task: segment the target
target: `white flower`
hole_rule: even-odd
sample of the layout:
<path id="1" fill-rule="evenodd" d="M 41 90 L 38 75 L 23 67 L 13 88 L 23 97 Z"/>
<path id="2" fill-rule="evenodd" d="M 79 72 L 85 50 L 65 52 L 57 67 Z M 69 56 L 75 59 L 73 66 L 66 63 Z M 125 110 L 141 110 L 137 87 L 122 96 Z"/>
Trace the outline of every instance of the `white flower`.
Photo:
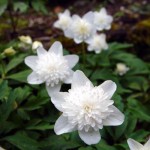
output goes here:
<path id="1" fill-rule="evenodd" d="M 32 44 L 32 49 L 35 50 L 39 47 L 43 47 L 43 44 L 39 41 L 34 41 Z"/>
<path id="2" fill-rule="evenodd" d="M 98 12 L 94 12 L 94 24 L 95 24 L 98 31 L 105 30 L 103 29 L 109 30 L 111 28 L 111 24 L 113 20 L 112 16 L 108 15 L 106 10 L 107 9 L 103 8 Z"/>
<path id="3" fill-rule="evenodd" d="M 127 71 L 129 71 L 129 66 L 128 68 L 125 64 L 121 63 L 117 63 L 116 68 L 116 72 L 121 76 L 125 74 L 126 74 Z"/>
<path id="4" fill-rule="evenodd" d="M 63 51 L 62 44 L 59 42 L 55 42 L 47 52 L 43 47 L 38 47 L 37 51 L 37 55 L 39 56 L 29 56 L 25 58 L 25 62 L 33 71 L 28 77 L 27 79 L 28 83 L 33 84 L 40 84 L 46 82 L 46 87 L 49 94 L 50 96 L 53 92 L 58 91 L 59 91 L 63 82 L 66 83 L 71 83 L 73 72 L 71 69 L 72 68 L 75 66 L 79 59 L 77 55 L 69 55 L 63 56 Z"/>
<path id="5" fill-rule="evenodd" d="M 130 148 L 130 150 L 150 150 L 150 139 L 147 141 L 145 145 L 143 145 L 134 140 L 130 138 L 130 139 L 127 140 L 128 144 Z"/>
<path id="6" fill-rule="evenodd" d="M 0 148 L 0 149 L 1 150 L 6 150 L 1 147 Z"/>
<path id="7" fill-rule="evenodd" d="M 68 92 L 59 92 L 52 95 L 51 100 L 55 107 L 62 112 L 63 112 L 56 122 L 54 127 L 54 131 L 55 131 L 57 135 L 73 131 L 78 130 L 79 135 L 82 140 L 89 145 L 91 144 L 95 144 L 99 142 L 101 138 L 99 131 L 99 129 L 102 129 L 104 125 L 105 126 L 116 126 L 122 124 L 124 120 L 124 115 L 113 105 L 114 101 L 111 98 L 114 93 L 116 89 L 116 84 L 110 80 L 106 81 L 102 84 L 97 87 L 94 87 L 90 80 L 86 77 L 82 71 L 76 71 L 73 76 L 73 78 L 71 88 Z"/>
<path id="8" fill-rule="evenodd" d="M 104 34 L 99 34 L 101 35 L 96 34 L 86 42 L 89 44 L 87 49 L 89 50 L 87 51 L 95 51 L 95 53 L 100 53 L 104 48 L 104 50 L 108 49 L 108 46 L 106 42 L 106 35 Z"/>
<path id="9" fill-rule="evenodd" d="M 89 12 L 85 14 L 82 18 L 77 15 L 73 15 L 72 18 L 73 21 L 72 22 L 69 29 L 65 31 L 64 35 L 70 38 L 73 38 L 76 43 L 78 44 L 84 41 L 87 41 L 90 37 L 96 33 L 96 29 L 94 25 L 93 24 L 93 19 L 94 15 L 93 12 Z"/>
<path id="10" fill-rule="evenodd" d="M 19 36 L 19 40 L 24 43 L 27 44 L 32 44 L 32 38 L 30 36 L 26 36 L 22 35 L 23 36 Z"/>
<path id="11" fill-rule="evenodd" d="M 59 13 L 58 16 L 59 19 L 54 23 L 54 27 L 64 30 L 68 29 L 69 26 L 72 21 L 72 19 L 70 15 L 70 11 L 69 10 L 65 10 L 64 13 Z"/>

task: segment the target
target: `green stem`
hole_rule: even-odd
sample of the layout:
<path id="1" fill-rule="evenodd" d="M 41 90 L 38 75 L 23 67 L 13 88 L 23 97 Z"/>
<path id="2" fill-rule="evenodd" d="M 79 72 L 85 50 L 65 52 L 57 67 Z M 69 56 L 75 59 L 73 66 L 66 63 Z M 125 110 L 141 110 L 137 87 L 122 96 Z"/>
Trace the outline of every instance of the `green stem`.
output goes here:
<path id="1" fill-rule="evenodd" d="M 82 42 L 82 51 L 83 61 L 84 67 L 86 64 L 86 55 L 85 44 L 86 43 Z"/>
<path id="2" fill-rule="evenodd" d="M 1 71 L 2 75 L 1 76 L 3 80 L 5 77 L 5 66 L 1 58 L 0 59 L 1 66 L 2 68 L 2 73 Z"/>

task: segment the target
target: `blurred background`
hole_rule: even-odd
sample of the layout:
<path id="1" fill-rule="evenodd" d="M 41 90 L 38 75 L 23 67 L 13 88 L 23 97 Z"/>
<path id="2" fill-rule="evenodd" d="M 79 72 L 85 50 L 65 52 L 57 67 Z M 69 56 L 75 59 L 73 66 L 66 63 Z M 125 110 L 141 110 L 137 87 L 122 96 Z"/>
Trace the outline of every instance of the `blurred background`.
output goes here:
<path id="1" fill-rule="evenodd" d="M 63 40 L 63 34 L 60 30 L 53 28 L 53 24 L 56 19 L 57 21 L 57 14 L 61 12 L 66 8 L 70 10 L 72 14 L 77 14 L 84 15 L 87 11 L 92 10 L 99 10 L 102 6 L 106 8 L 109 14 L 113 16 L 114 19 L 111 30 L 107 31 L 107 41 L 113 41 L 133 43 L 136 50 L 132 49 L 132 52 L 137 54 L 140 57 L 145 60 L 150 60 L 150 53 L 149 49 L 150 43 L 150 4 L 148 0 L 121 0 L 123 1 L 117 0 L 0 0 L 0 42 L 7 42 L 13 39 L 18 37 L 20 35 L 30 35 L 34 40 L 38 40 L 44 43 L 47 48 L 53 40 L 53 38 L 60 40 L 64 42 L 65 46 L 69 47 L 70 50 L 75 50 L 72 45 L 72 41 L 68 41 L 65 37 Z"/>

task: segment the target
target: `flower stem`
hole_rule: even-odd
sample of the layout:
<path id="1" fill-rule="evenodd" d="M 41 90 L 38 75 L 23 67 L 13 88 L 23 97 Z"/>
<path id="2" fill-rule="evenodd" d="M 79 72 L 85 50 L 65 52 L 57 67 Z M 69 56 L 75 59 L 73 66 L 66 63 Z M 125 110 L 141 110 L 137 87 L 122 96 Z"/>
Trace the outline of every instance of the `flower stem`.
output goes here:
<path id="1" fill-rule="evenodd" d="M 82 42 L 82 51 L 83 61 L 84 67 L 86 64 L 86 55 L 85 44 L 86 43 Z"/>

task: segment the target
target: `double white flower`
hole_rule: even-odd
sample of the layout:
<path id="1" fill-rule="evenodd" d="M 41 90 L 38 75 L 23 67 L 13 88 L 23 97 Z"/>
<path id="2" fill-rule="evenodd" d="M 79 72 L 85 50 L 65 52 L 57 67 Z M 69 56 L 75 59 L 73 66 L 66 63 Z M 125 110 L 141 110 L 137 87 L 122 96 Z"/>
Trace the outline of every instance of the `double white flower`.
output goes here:
<path id="1" fill-rule="evenodd" d="M 106 42 L 106 35 L 104 34 L 96 34 L 86 42 L 89 44 L 87 49 L 89 50 L 87 51 L 95 51 L 95 53 L 99 53 L 103 50 L 107 50 L 108 48 L 108 44 Z"/>
<path id="2" fill-rule="evenodd" d="M 111 24 L 113 20 L 113 17 L 107 14 L 107 12 L 105 8 L 103 8 L 98 12 L 94 12 L 94 25 L 95 25 L 97 30 L 100 31 L 105 30 L 103 29 L 109 30 L 111 28 Z"/>
<path id="3" fill-rule="evenodd" d="M 69 10 L 65 10 L 64 13 L 59 13 L 58 16 L 58 20 L 54 23 L 54 27 L 64 30 L 68 29 L 71 23 L 72 23 L 72 19 L 70 15 L 70 11 Z"/>
<path id="4" fill-rule="evenodd" d="M 127 141 L 130 148 L 130 150 L 150 150 L 150 139 L 144 144 L 146 145 L 143 145 L 132 139 L 128 139 L 128 141 Z"/>
<path id="5" fill-rule="evenodd" d="M 66 29 L 64 33 L 67 37 L 72 38 L 74 39 L 75 43 L 79 44 L 79 43 L 87 41 L 87 40 L 93 36 L 96 32 L 96 30 L 95 25 L 94 27 L 92 23 L 93 21 L 94 16 L 93 12 L 89 12 L 85 14 L 82 18 L 77 15 L 73 15 L 72 18 L 72 23 L 71 23 L 69 28 L 67 30 Z"/>
<path id="6" fill-rule="evenodd" d="M 63 82 L 66 83 L 71 83 L 73 74 L 73 70 L 71 70 L 76 64 L 77 63 L 79 59 L 77 55 L 69 55 L 63 56 L 63 51 L 62 44 L 59 42 L 55 42 L 47 52 L 43 47 L 38 47 L 37 52 L 37 56 L 29 56 L 25 58 L 25 62 L 33 71 L 28 77 L 27 79 L 28 83 L 33 84 L 40 84 L 45 82 L 46 83 L 46 87 L 49 94 L 50 95 L 54 92 L 59 91 Z"/>
<path id="7" fill-rule="evenodd" d="M 79 71 L 76 71 L 73 76 L 72 84 L 71 85 L 71 89 L 67 92 L 61 92 L 55 93 L 51 96 L 51 100 L 55 107 L 62 112 L 62 114 L 58 119 L 55 124 L 54 129 L 57 135 L 73 131 L 78 130 L 79 135 L 82 140 L 89 145 L 91 144 L 95 144 L 99 142 L 101 138 L 99 131 L 99 129 L 102 129 L 104 125 L 105 126 L 115 126 L 120 125 L 123 123 L 124 119 L 124 115 L 113 105 L 114 101 L 111 99 L 116 89 L 116 84 L 110 80 L 106 81 L 102 84 L 97 87 L 94 87 L 90 80 L 85 76 L 83 72 Z"/>

